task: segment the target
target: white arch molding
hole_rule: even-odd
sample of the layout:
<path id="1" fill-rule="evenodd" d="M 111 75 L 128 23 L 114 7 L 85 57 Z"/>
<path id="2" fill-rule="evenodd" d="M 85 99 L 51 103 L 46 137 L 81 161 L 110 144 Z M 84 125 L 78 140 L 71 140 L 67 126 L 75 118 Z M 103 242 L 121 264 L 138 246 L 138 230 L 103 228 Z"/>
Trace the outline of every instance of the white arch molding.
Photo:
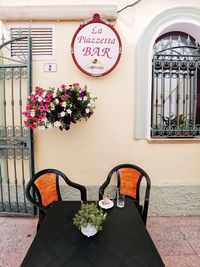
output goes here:
<path id="1" fill-rule="evenodd" d="M 155 41 L 158 37 L 166 32 L 171 31 L 184 31 L 188 33 L 193 36 L 196 40 L 200 42 L 200 8 L 188 6 L 180 6 L 178 7 L 170 8 L 161 13 L 157 16 L 151 21 L 143 32 L 138 40 L 136 47 L 136 62 L 135 66 L 137 66 L 136 71 L 135 79 L 134 110 L 134 138 L 139 139 L 149 139 L 150 137 L 151 106 L 151 97 L 152 75 L 152 61 L 153 45 Z"/>

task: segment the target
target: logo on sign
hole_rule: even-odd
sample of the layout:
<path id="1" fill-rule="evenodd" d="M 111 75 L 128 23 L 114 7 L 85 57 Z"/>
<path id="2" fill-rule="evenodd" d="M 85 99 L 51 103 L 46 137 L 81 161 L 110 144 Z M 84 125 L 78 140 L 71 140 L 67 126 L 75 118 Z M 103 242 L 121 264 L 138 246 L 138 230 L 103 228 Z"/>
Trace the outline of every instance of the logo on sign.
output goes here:
<path id="1" fill-rule="evenodd" d="M 78 68 L 85 73 L 92 76 L 101 76 L 105 75 L 113 70 L 119 61 L 121 54 L 122 49 L 121 42 L 120 38 L 117 32 L 112 25 L 110 25 L 101 20 L 99 15 L 95 14 L 92 20 L 85 24 L 80 26 L 76 32 L 72 40 L 71 47 L 71 51 L 73 59 Z"/>

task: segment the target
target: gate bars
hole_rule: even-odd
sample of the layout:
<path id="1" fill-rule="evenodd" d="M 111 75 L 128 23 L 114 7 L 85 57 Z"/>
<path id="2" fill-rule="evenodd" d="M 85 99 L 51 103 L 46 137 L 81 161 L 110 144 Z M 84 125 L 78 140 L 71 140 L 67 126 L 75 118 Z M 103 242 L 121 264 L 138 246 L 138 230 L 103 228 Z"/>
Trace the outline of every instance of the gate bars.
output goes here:
<path id="1" fill-rule="evenodd" d="M 19 214 L 27 215 L 33 213 L 33 208 L 27 204 L 25 194 L 25 189 L 26 183 L 34 173 L 33 137 L 33 131 L 25 127 L 23 123 L 22 113 L 25 108 L 25 103 L 32 90 L 32 45 L 30 36 L 26 36 L 13 39 L 0 45 L 0 57 L 1 61 L 0 66 L 0 107 L 1 111 L 0 124 L 0 213 L 12 215 Z M 18 46 L 21 55 L 11 55 L 11 44 Z"/>

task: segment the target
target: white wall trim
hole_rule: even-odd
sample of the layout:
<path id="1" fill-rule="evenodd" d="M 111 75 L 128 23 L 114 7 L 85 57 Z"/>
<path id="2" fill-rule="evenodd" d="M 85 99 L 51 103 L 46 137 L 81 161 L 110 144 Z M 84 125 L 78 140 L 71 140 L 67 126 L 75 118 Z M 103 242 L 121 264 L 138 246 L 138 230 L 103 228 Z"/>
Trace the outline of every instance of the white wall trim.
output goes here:
<path id="1" fill-rule="evenodd" d="M 152 51 L 153 45 L 156 39 L 165 29 L 171 25 L 181 23 L 188 23 L 196 25 L 200 28 L 200 9 L 196 7 L 186 6 L 179 6 L 172 8 L 168 9 L 157 15 L 148 25 L 143 32 L 138 40 L 136 47 L 136 62 L 135 66 L 137 66 L 136 70 L 136 74 L 134 102 L 134 138 L 139 139 L 143 139 L 150 138 L 151 95 L 152 72 L 152 68 L 151 64 L 152 60 Z"/>
<path id="2" fill-rule="evenodd" d="M 117 5 L 54 5 L 42 6 L 30 5 L 28 6 L 0 6 L 0 20 L 5 21 L 17 21 L 32 20 L 41 21 L 46 20 L 50 21 L 52 20 L 56 21 L 71 20 L 85 20 L 92 17 L 94 13 L 99 13 L 102 18 L 109 20 L 115 20 L 117 16 Z"/>

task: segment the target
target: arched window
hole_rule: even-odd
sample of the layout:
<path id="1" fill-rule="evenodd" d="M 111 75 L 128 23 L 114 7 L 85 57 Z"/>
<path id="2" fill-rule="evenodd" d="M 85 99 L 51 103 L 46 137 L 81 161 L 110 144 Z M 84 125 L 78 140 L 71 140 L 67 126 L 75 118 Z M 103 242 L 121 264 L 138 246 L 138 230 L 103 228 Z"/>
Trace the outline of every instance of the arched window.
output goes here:
<path id="1" fill-rule="evenodd" d="M 168 32 L 159 37 L 155 42 L 153 48 L 152 73 L 152 99 L 151 128 L 151 136 L 157 138 L 161 137 L 182 138 L 200 136 L 200 46 L 194 39 L 192 36 L 184 32 Z"/>

